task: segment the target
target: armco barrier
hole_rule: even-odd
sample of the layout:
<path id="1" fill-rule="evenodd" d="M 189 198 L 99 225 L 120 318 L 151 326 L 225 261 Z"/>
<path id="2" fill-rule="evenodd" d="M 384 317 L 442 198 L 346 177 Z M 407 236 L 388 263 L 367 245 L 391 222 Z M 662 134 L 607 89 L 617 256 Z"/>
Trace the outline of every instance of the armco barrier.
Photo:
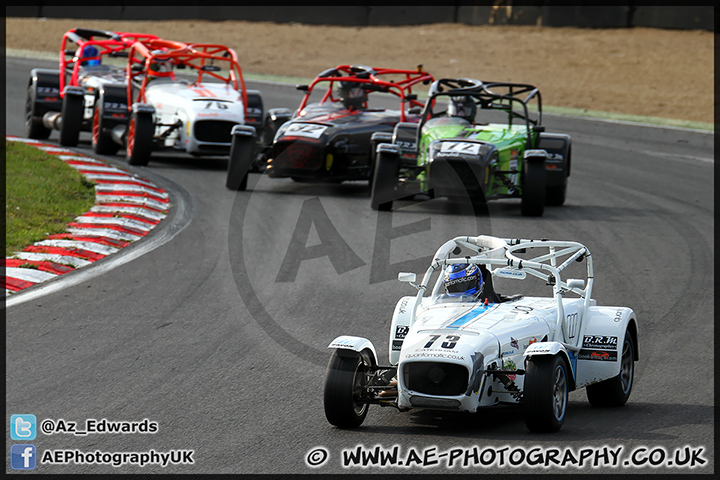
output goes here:
<path id="1" fill-rule="evenodd" d="M 636 26 L 675 29 L 693 29 L 714 30 L 714 6 L 644 6 L 638 5 L 576 6 L 544 5 L 514 5 L 511 0 L 499 0 L 496 6 L 486 5 L 461 5 L 458 1 L 441 6 L 392 6 L 372 5 L 326 6 L 281 5 L 275 6 L 153 6 L 118 5 L 108 6 L 62 6 L 50 5 L 6 6 L 6 17 L 36 17 L 90 19 L 148 20 L 235 20 L 349 26 L 409 25 L 435 23 L 460 23 L 474 25 L 538 25 L 552 27 L 621 28 Z"/>

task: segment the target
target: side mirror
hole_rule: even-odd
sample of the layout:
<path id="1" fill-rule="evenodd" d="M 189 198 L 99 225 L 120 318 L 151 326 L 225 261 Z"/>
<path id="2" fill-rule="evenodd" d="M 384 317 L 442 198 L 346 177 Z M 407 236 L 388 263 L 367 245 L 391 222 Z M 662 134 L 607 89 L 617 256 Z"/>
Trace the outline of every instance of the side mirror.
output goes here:
<path id="1" fill-rule="evenodd" d="M 568 288 L 575 288 L 584 289 L 585 285 L 585 284 L 584 280 L 580 279 L 568 279 L 567 284 Z"/>
<path id="2" fill-rule="evenodd" d="M 131 65 L 131 71 L 134 72 L 142 72 L 144 68 L 143 64 L 138 63 Z"/>
<path id="3" fill-rule="evenodd" d="M 402 282 L 406 282 L 411 283 L 416 281 L 416 275 L 415 273 L 407 272 L 402 272 L 398 273 L 398 280 Z"/>
<path id="4" fill-rule="evenodd" d="M 296 85 L 296 89 L 298 90 L 307 92 L 309 88 L 309 86 L 307 85 Z"/>
<path id="5" fill-rule="evenodd" d="M 405 100 L 410 100 L 408 101 L 417 100 L 417 98 L 418 98 L 416 94 L 409 94 L 405 96 Z"/>
<path id="6" fill-rule="evenodd" d="M 533 127 L 534 132 L 540 133 L 545 132 L 545 127 L 542 125 L 537 125 Z"/>

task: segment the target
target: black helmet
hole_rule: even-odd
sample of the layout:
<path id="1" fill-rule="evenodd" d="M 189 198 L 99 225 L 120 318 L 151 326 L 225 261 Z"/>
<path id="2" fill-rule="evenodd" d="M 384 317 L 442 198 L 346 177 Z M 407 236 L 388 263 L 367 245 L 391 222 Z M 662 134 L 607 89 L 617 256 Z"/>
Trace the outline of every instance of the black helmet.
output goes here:
<path id="1" fill-rule="evenodd" d="M 362 108 L 367 99 L 367 93 L 362 84 L 355 82 L 345 82 L 341 81 L 337 91 L 339 99 L 341 100 L 346 109 L 354 108 L 355 109 Z"/>
<path id="2" fill-rule="evenodd" d="M 447 110 L 447 114 L 452 117 L 458 117 L 463 118 L 472 123 L 474 122 L 477 108 L 471 96 L 455 96 L 450 99 L 451 100 Z"/>

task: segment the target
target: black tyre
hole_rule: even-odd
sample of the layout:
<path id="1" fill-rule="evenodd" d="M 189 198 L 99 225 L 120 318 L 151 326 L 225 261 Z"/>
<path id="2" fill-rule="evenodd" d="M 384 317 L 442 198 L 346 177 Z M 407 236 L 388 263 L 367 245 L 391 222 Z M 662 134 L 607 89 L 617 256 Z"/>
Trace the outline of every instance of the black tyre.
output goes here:
<path id="1" fill-rule="evenodd" d="M 128 125 L 126 143 L 126 156 L 127 160 L 130 165 L 143 166 L 147 165 L 150 159 L 153 147 L 153 140 L 155 128 L 151 114 L 132 112 Z"/>
<path id="2" fill-rule="evenodd" d="M 532 432 L 554 432 L 560 429 L 564 421 L 568 402 L 569 380 L 569 371 L 566 363 L 560 355 L 554 356 L 538 356 L 530 358 L 526 369 L 523 400 L 523 407 L 526 426 Z"/>
<path id="3" fill-rule="evenodd" d="M 375 210 L 386 211 L 390 211 L 394 200 L 396 196 L 395 188 L 397 184 L 397 179 L 399 171 L 400 159 L 396 154 L 382 153 L 377 153 L 371 188 L 371 208 Z"/>
<path id="4" fill-rule="evenodd" d="M 568 178 L 570 173 L 571 155 L 571 148 L 568 146 L 567 150 L 564 155 L 565 159 L 563 168 L 564 168 L 566 174 L 562 184 L 546 188 L 546 205 L 553 206 L 561 206 L 565 203 Z"/>
<path id="5" fill-rule="evenodd" d="M 546 205 L 551 206 L 560 206 L 564 204 L 566 196 L 567 184 L 567 178 L 561 185 L 551 187 L 547 187 L 546 192 L 546 197 L 545 201 Z"/>
<path id="6" fill-rule="evenodd" d="M 245 191 L 247 188 L 248 177 L 253 161 L 255 140 L 253 136 L 246 136 L 234 135 L 232 141 L 229 158 L 226 182 L 226 187 L 231 190 L 236 190 Z"/>
<path id="7" fill-rule="evenodd" d="M 71 147 L 77 146 L 82 125 L 84 110 L 84 97 L 79 95 L 65 95 L 62 102 L 61 121 L 59 136 L 59 145 Z"/>
<path id="8" fill-rule="evenodd" d="M 43 140 L 49 138 L 52 130 L 47 128 L 43 125 L 41 118 L 35 116 L 37 93 L 37 86 L 33 81 L 28 87 L 25 108 L 25 137 L 32 139 Z"/>
<path id="9" fill-rule="evenodd" d="M 543 162 L 533 162 L 525 161 L 523 165 L 523 181 L 522 186 L 521 211 L 523 216 L 542 216 L 544 211 L 546 190 L 545 181 L 545 168 Z"/>
<path id="10" fill-rule="evenodd" d="M 105 126 L 103 120 L 103 96 L 96 99 L 93 110 L 91 135 L 92 134 L 91 142 L 93 151 L 97 154 L 102 155 L 114 155 L 119 150 L 120 146 L 112 138 L 109 132 L 105 130 Z"/>
<path id="11" fill-rule="evenodd" d="M 369 356 L 355 352 L 345 351 L 340 356 L 336 350 L 332 355 L 328 364 L 324 389 L 324 407 L 327 420 L 332 424 L 340 428 L 358 428 L 367 416 L 369 405 L 363 402 L 362 396 L 367 382 L 366 370 L 371 364 Z"/>
<path id="12" fill-rule="evenodd" d="M 589 402 L 594 407 L 616 407 L 623 406 L 627 401 L 631 393 L 634 379 L 634 355 L 633 340 L 630 332 L 626 332 L 625 338 L 623 342 L 620 373 L 617 376 L 604 381 L 587 386 L 586 391 Z"/>

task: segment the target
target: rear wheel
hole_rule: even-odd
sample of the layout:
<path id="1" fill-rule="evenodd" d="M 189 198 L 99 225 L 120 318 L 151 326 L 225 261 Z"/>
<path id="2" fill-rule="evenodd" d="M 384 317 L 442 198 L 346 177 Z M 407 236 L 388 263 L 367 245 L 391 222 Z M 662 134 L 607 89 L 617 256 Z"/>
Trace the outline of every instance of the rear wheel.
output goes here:
<path id="1" fill-rule="evenodd" d="M 394 154 L 382 153 L 377 153 L 373 179 L 371 187 L 371 208 L 375 210 L 386 211 L 390 211 L 395 197 L 395 188 L 397 184 L 397 179 L 399 171 L 400 160 L 398 156 Z"/>
<path id="2" fill-rule="evenodd" d="M 102 106 L 103 100 L 102 96 L 95 101 L 93 112 L 92 127 L 92 149 L 96 154 L 105 155 L 114 155 L 118 151 L 120 146 L 115 142 L 113 140 L 109 132 L 105 131 L 103 121 L 103 108 Z"/>
<path id="3" fill-rule="evenodd" d="M 28 138 L 42 140 L 47 139 L 51 133 L 51 129 L 46 128 L 42 123 L 42 119 L 34 116 L 35 108 L 36 110 L 37 86 L 33 81 L 28 87 L 25 108 L 25 136 Z"/>
<path id="4" fill-rule="evenodd" d="M 336 350 L 332 355 L 327 367 L 324 391 L 324 407 L 327 420 L 332 424 L 340 428 L 358 428 L 367 416 L 369 405 L 363 401 L 363 395 L 367 382 L 367 369 L 372 365 L 368 355 L 350 351 L 344 351 L 340 356 Z"/>
<path id="5" fill-rule="evenodd" d="M 523 400 L 523 407 L 526 426 L 532 432 L 554 432 L 559 430 L 564 422 L 567 406 L 569 386 L 568 368 L 564 360 L 560 355 L 554 356 L 538 356 L 530 358 L 526 369 Z"/>
<path id="6" fill-rule="evenodd" d="M 151 114 L 132 112 L 128 125 L 126 145 L 126 157 L 129 165 L 144 166 L 148 164 L 151 154 L 153 145 L 154 129 L 154 125 Z"/>
<path id="7" fill-rule="evenodd" d="M 523 167 L 523 180 L 521 204 L 521 211 L 523 216 L 542 216 L 544 211 L 546 189 L 545 184 L 545 167 L 543 162 L 532 162 L 525 160 Z"/>
<path id="8" fill-rule="evenodd" d="M 231 190 L 236 190 L 245 191 L 247 188 L 248 176 L 252 165 L 254 153 L 254 145 L 255 141 L 253 136 L 246 136 L 234 135 L 232 141 L 228 163 L 228 167 L 226 181 L 226 187 Z"/>
<path id="9" fill-rule="evenodd" d="M 587 386 L 586 391 L 589 402 L 594 407 L 616 407 L 623 406 L 627 401 L 631 393 L 634 377 L 634 352 L 632 334 L 628 331 L 625 335 L 622 349 L 621 366 L 620 373 L 616 376 L 607 380 Z"/>
<path id="10" fill-rule="evenodd" d="M 79 95 L 68 95 L 66 94 L 63 99 L 62 106 L 60 131 L 59 134 L 59 145 L 72 147 L 77 146 L 82 123 L 84 110 L 84 97 Z"/>
<path id="11" fill-rule="evenodd" d="M 567 184 L 567 178 L 561 185 L 546 188 L 546 205 L 553 206 L 560 206 L 564 204 L 566 196 Z"/>

